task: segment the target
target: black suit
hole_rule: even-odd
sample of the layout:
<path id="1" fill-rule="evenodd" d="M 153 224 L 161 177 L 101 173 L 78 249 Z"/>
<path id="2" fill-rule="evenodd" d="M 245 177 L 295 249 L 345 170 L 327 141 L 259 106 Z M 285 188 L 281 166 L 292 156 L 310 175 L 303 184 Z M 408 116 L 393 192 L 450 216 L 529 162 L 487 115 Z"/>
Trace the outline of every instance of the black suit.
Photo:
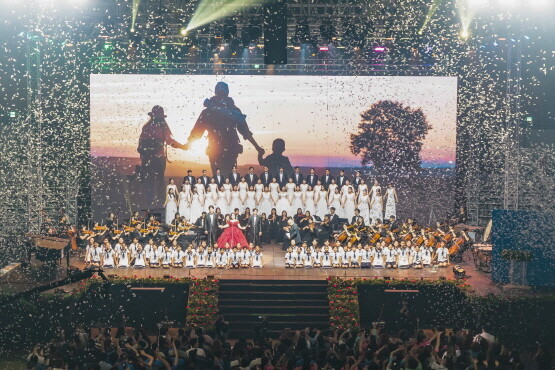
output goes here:
<path id="1" fill-rule="evenodd" d="M 281 188 L 288 182 L 288 178 L 286 173 L 285 172 L 281 173 L 278 172 L 275 176 L 280 187 Z"/>
<path id="2" fill-rule="evenodd" d="M 302 174 L 298 173 L 294 173 L 293 176 L 294 183 L 298 186 L 302 184 L 303 177 Z"/>
<path id="3" fill-rule="evenodd" d="M 332 226 L 332 230 L 337 230 L 339 225 L 339 217 L 335 212 L 333 215 L 331 214 L 326 215 L 330 218 L 330 225 Z"/>
<path id="4" fill-rule="evenodd" d="M 206 189 L 207 187 L 208 189 L 208 186 L 210 182 L 210 178 L 207 176 L 201 176 L 200 178 L 202 183 Z"/>
<path id="5" fill-rule="evenodd" d="M 314 174 L 309 174 L 308 176 L 307 174 L 306 180 L 309 186 L 313 187 L 317 184 L 318 178 L 318 176 Z"/>
<path id="6" fill-rule="evenodd" d="M 254 243 L 255 246 L 260 245 L 262 228 L 261 216 L 257 215 L 253 215 L 249 218 L 248 223 L 248 231 L 249 241 L 253 243 Z"/>
<path id="7" fill-rule="evenodd" d="M 344 176 L 338 176 L 336 180 L 336 184 L 337 184 L 339 189 L 341 189 L 345 184 L 346 180 L 348 180 L 346 176 L 342 175 Z"/>
<path id="8" fill-rule="evenodd" d="M 258 178 L 256 174 L 253 173 L 252 176 L 252 180 L 251 178 L 251 174 L 247 173 L 245 176 L 246 181 L 248 184 L 249 188 L 257 183 Z"/>
<path id="9" fill-rule="evenodd" d="M 196 180 L 194 176 L 185 176 L 183 180 L 184 184 L 187 179 L 191 185 L 192 185 L 196 184 Z"/>
<path id="10" fill-rule="evenodd" d="M 272 179 L 272 175 L 268 172 L 269 173 L 262 173 L 260 176 L 260 178 L 265 187 L 268 186 Z"/>
<path id="11" fill-rule="evenodd" d="M 354 177 L 352 181 L 352 183 L 356 190 L 358 190 L 358 186 L 359 186 L 362 179 L 362 177 Z"/>
<path id="12" fill-rule="evenodd" d="M 205 230 L 205 234 L 207 235 L 207 240 L 208 244 L 212 244 L 217 240 L 219 227 L 218 219 L 217 215 L 214 213 L 212 214 L 207 214 L 206 219 L 206 221 L 204 226 Z"/>
<path id="13" fill-rule="evenodd" d="M 230 173 L 228 178 L 229 178 L 230 183 L 234 186 L 238 185 L 238 182 L 239 184 L 241 178 L 240 174 L 236 172 L 237 173 Z"/>
<path id="14" fill-rule="evenodd" d="M 331 175 L 323 175 L 320 180 L 322 184 L 326 190 L 328 189 L 330 184 L 333 179 L 333 176 Z"/>
<path id="15" fill-rule="evenodd" d="M 218 186 L 219 189 L 222 185 L 223 185 L 225 181 L 225 177 L 224 176 L 220 174 L 218 177 L 218 175 L 214 175 L 213 180 L 214 178 L 215 182 Z"/>
<path id="16" fill-rule="evenodd" d="M 364 221 L 362 217 L 363 216 L 355 216 L 357 215 L 353 216 L 351 220 L 351 224 L 355 224 L 357 220 L 358 219 L 360 218 L 362 222 L 361 221 L 361 226 L 364 227 Z"/>

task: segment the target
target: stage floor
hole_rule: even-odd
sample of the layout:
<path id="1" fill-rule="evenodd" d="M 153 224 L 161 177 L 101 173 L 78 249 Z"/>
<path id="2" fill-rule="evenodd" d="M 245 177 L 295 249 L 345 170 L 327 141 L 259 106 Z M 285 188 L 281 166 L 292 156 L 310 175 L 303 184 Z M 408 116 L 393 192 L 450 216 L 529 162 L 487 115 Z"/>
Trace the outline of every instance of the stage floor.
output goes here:
<path id="1" fill-rule="evenodd" d="M 264 267 L 259 269 L 252 268 L 230 269 L 204 268 L 146 268 L 142 269 L 122 268 L 105 269 L 105 273 L 126 276 L 149 277 L 161 277 L 165 275 L 180 277 L 193 276 L 199 278 L 203 278 L 210 275 L 220 279 L 271 280 L 323 280 L 333 276 L 348 278 L 381 278 L 388 277 L 398 279 L 418 279 L 422 278 L 426 279 L 455 278 L 451 266 L 444 268 L 402 269 L 388 269 L 332 268 L 328 269 L 320 268 L 307 269 L 303 268 L 289 269 L 285 267 L 284 258 L 285 254 L 280 245 L 268 245 L 263 248 Z M 464 261 L 460 264 L 466 271 L 469 276 L 467 280 L 478 294 L 499 293 L 499 288 L 491 282 L 491 275 L 475 270 L 470 254 L 468 252 L 464 257 Z M 70 261 L 71 266 L 81 269 L 85 268 L 84 259 L 73 255 Z"/>

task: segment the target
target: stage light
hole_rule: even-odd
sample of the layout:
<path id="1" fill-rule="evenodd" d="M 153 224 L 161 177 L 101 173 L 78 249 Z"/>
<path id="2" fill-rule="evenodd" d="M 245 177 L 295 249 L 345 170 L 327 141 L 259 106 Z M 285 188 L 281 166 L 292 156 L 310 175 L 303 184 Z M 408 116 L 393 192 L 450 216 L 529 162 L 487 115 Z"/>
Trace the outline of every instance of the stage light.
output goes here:
<path id="1" fill-rule="evenodd" d="M 186 36 L 188 32 L 186 28 L 187 27 L 181 27 L 179 30 L 179 34 L 182 36 Z"/>
<path id="2" fill-rule="evenodd" d="M 226 0 L 223 4 L 215 2 L 211 0 L 200 0 L 200 1 L 187 27 L 187 30 L 191 30 L 229 16 L 243 9 L 256 5 L 260 3 L 258 0 Z"/>
<path id="3" fill-rule="evenodd" d="M 112 45 L 113 46 L 111 42 L 105 42 L 103 46 L 104 50 L 108 50 L 112 49 Z"/>
<path id="4" fill-rule="evenodd" d="M 236 38 L 237 36 L 237 26 L 233 20 L 227 20 L 223 27 L 223 36 L 225 41 L 231 41 L 231 40 Z"/>
<path id="5" fill-rule="evenodd" d="M 329 51 L 329 47 L 327 46 L 320 46 L 319 49 L 319 51 Z"/>
<path id="6" fill-rule="evenodd" d="M 469 30 L 467 29 L 463 29 L 460 33 L 460 35 L 461 39 L 466 40 L 469 38 L 470 34 Z"/>
<path id="7" fill-rule="evenodd" d="M 376 48 L 375 46 L 373 50 L 376 52 L 383 52 L 387 49 L 385 47 L 381 46 L 377 46 Z"/>
<path id="8" fill-rule="evenodd" d="M 161 50 L 166 50 L 167 46 L 166 48 L 166 45 L 161 45 Z"/>
<path id="9" fill-rule="evenodd" d="M 16 112 L 12 111 L 9 112 L 9 117 L 12 118 L 16 118 Z"/>

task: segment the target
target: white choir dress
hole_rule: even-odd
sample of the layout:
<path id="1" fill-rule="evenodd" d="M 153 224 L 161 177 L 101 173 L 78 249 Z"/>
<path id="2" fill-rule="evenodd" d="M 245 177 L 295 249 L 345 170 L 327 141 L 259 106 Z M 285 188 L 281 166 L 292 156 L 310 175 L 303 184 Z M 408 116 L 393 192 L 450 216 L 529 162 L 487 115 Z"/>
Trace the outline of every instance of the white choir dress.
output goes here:
<path id="1" fill-rule="evenodd" d="M 377 219 L 379 219 L 383 221 L 383 197 L 381 196 L 377 196 L 375 197 L 374 198 L 374 203 L 371 208 L 370 211 L 370 216 L 372 223 L 375 223 Z"/>
<path id="2" fill-rule="evenodd" d="M 258 183 L 254 185 L 255 193 L 255 198 L 257 203 L 260 203 L 262 196 L 264 188 L 264 185 L 260 183 L 259 185 Z"/>
<path id="3" fill-rule="evenodd" d="M 295 213 L 299 208 L 305 211 L 305 206 L 303 205 L 302 196 L 303 195 L 301 191 L 295 191 L 293 194 L 293 199 L 291 208 Z"/>
<path id="4" fill-rule="evenodd" d="M 378 189 L 379 189 L 381 193 L 381 186 L 377 185 L 377 186 L 375 185 L 371 187 L 371 199 L 372 201 L 375 197 Z"/>
<path id="5" fill-rule="evenodd" d="M 368 191 L 368 186 L 365 182 L 365 184 L 359 184 L 358 189 L 358 193 L 362 195 L 365 189 L 367 192 L 367 194 L 369 194 Z"/>
<path id="6" fill-rule="evenodd" d="M 247 191 L 246 196 L 245 207 L 247 207 L 251 209 L 251 211 L 255 208 L 257 208 L 256 204 L 255 195 L 255 191 L 249 191 L 251 190 Z"/>
<path id="7" fill-rule="evenodd" d="M 189 221 L 193 223 L 197 221 L 197 220 L 202 214 L 203 210 L 203 206 L 201 205 L 201 201 L 198 193 L 193 193 L 192 197 L 191 206 L 191 210 L 190 214 Z"/>
<path id="8" fill-rule="evenodd" d="M 166 204 L 165 221 L 168 225 L 170 223 L 174 220 L 175 216 L 175 215 L 178 211 L 177 200 L 176 195 L 172 194 L 167 195 L 168 199 Z"/>
<path id="9" fill-rule="evenodd" d="M 184 191 L 180 192 L 179 205 L 178 207 L 180 216 L 184 217 L 188 220 L 190 216 L 190 193 L 188 193 Z"/>
<path id="10" fill-rule="evenodd" d="M 248 184 L 245 182 L 240 182 L 238 185 L 238 189 L 240 196 L 241 199 L 245 199 L 247 195 L 248 189 Z"/>
<path id="11" fill-rule="evenodd" d="M 316 207 L 314 199 L 314 190 L 310 190 L 305 192 L 305 203 L 306 203 L 304 208 L 305 212 L 309 211 L 311 215 L 314 215 L 316 211 Z"/>
<path id="12" fill-rule="evenodd" d="M 230 212 L 234 212 L 235 208 L 238 208 L 240 213 L 244 213 L 244 207 L 240 200 L 238 191 L 233 191 L 232 190 L 231 195 Z"/>
<path id="13" fill-rule="evenodd" d="M 229 207 L 227 199 L 227 196 L 225 191 L 218 191 L 218 198 L 216 204 L 216 208 L 220 208 L 222 214 L 225 215 L 229 213 Z"/>
<path id="14" fill-rule="evenodd" d="M 385 212 L 384 219 L 388 219 L 392 216 L 396 217 L 396 203 L 394 194 L 395 190 L 394 188 L 389 188 L 386 190 L 387 200 L 386 198 Z"/>
<path id="15" fill-rule="evenodd" d="M 288 198 L 291 203 L 293 202 L 294 194 L 295 189 L 296 187 L 295 183 L 289 182 L 285 185 L 285 186 Z"/>
<path id="16" fill-rule="evenodd" d="M 321 187 L 321 189 L 317 195 L 315 192 L 315 196 L 319 199 L 318 200 L 316 204 L 315 215 L 319 217 L 323 220 L 324 216 L 329 213 L 327 200 L 328 196 L 327 191 L 322 188 L 324 187 Z"/>
<path id="17" fill-rule="evenodd" d="M 300 189 L 304 196 L 305 194 L 305 197 L 308 190 L 309 185 L 307 183 L 303 183 L 299 185 Z"/>
<path id="18" fill-rule="evenodd" d="M 330 209 L 334 207 L 339 218 L 344 218 L 344 213 L 343 208 L 341 205 L 341 194 L 339 193 L 335 193 L 331 195 L 332 199 L 329 207 Z"/>
<path id="19" fill-rule="evenodd" d="M 370 219 L 369 200 L 369 196 L 367 195 L 360 195 L 359 197 L 359 201 L 358 208 L 360 211 L 360 216 L 363 217 L 365 225 L 370 225 Z"/>
<path id="20" fill-rule="evenodd" d="M 336 189 L 337 189 L 338 185 L 334 183 L 335 184 L 330 184 L 328 187 L 328 192 L 330 199 L 333 194 L 334 194 Z"/>
<path id="21" fill-rule="evenodd" d="M 276 183 L 271 183 L 268 185 L 270 192 L 272 200 L 276 205 L 279 198 L 279 185 L 276 181 Z"/>
<path id="22" fill-rule="evenodd" d="M 229 203 L 231 202 L 231 198 L 232 186 L 231 184 L 223 184 L 224 190 L 225 191 L 228 202 Z"/>
<path id="23" fill-rule="evenodd" d="M 259 214 L 264 213 L 268 214 L 269 215 L 273 206 L 271 199 L 271 195 L 270 192 L 263 192 L 262 194 L 262 198 L 258 207 L 259 211 Z"/>
<path id="24" fill-rule="evenodd" d="M 204 205 L 204 211 L 209 212 L 209 208 L 210 206 L 214 206 L 215 208 L 215 202 L 212 194 L 209 190 L 206 194 Z"/>
<path id="25" fill-rule="evenodd" d="M 343 209 L 343 217 L 347 219 L 350 223 L 355 214 L 355 208 L 356 210 L 355 201 L 355 193 L 347 193 L 344 195 L 345 199 Z"/>
<path id="26" fill-rule="evenodd" d="M 172 188 L 174 190 L 174 194 L 178 194 L 178 190 L 176 185 L 174 184 L 168 184 L 166 188 L 166 193 L 168 193 L 170 188 Z"/>
<path id="27" fill-rule="evenodd" d="M 216 202 L 218 198 L 218 185 L 215 183 L 210 183 L 208 186 L 210 190 L 210 192 L 214 200 L 214 202 Z"/>
<path id="28" fill-rule="evenodd" d="M 275 209 L 276 207 L 277 214 L 281 215 L 284 210 L 286 211 L 288 215 L 292 214 L 291 208 L 291 204 L 289 202 L 288 198 L 287 193 L 279 193 L 279 199 L 276 204 Z"/>
<path id="29" fill-rule="evenodd" d="M 201 203 L 203 203 L 205 198 L 205 188 L 203 184 L 202 183 L 198 184 L 199 183 L 195 184 L 195 187 L 199 196 Z"/>

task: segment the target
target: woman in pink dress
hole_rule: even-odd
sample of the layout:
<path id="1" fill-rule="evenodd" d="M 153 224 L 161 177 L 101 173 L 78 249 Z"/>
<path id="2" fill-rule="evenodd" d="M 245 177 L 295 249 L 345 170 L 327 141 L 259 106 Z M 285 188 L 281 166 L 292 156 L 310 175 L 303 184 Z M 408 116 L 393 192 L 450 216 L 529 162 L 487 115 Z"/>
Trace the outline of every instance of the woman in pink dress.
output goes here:
<path id="1" fill-rule="evenodd" d="M 239 244 L 243 247 L 248 246 L 248 243 L 242 231 L 246 228 L 241 226 L 236 218 L 235 214 L 231 214 L 230 219 L 226 219 L 226 224 L 218 227 L 225 229 L 221 235 L 218 239 L 218 246 L 226 246 L 226 244 L 230 246 L 235 246 Z"/>

